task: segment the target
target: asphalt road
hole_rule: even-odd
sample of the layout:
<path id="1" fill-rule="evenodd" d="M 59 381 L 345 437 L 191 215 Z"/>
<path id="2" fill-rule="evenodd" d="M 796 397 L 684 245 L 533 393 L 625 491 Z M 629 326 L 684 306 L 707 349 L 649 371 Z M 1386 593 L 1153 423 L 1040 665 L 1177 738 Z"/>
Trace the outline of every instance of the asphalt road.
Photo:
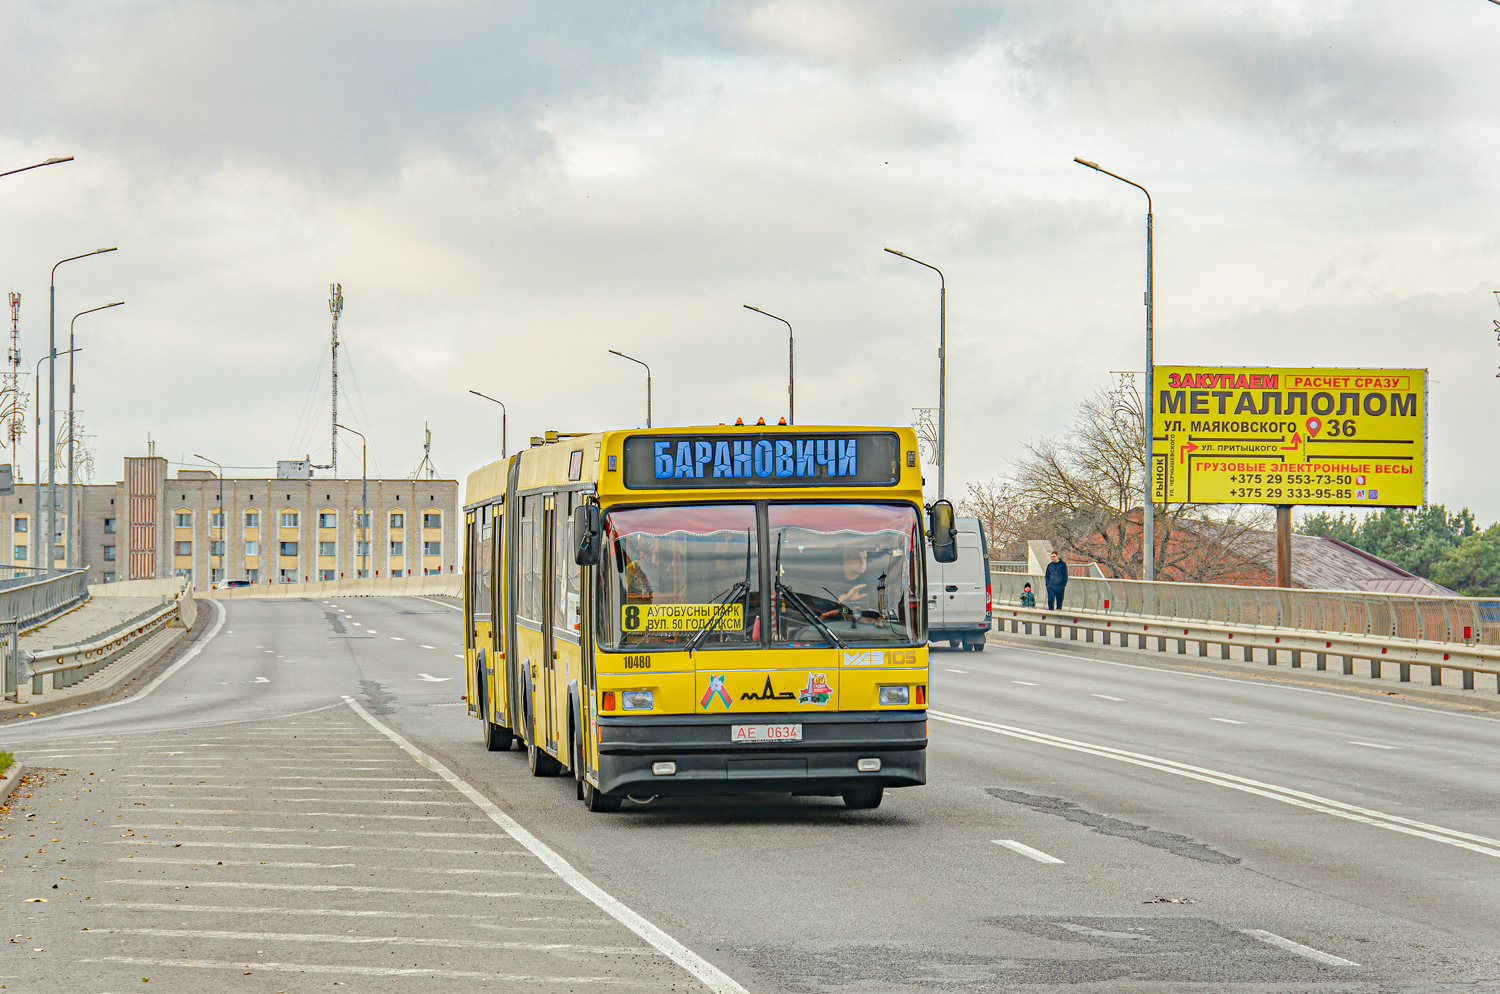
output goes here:
<path id="1" fill-rule="evenodd" d="M 0 948 L 0 984 L 8 991 L 220 990 L 707 990 L 871 992 L 1055 990 L 1064 983 L 1092 991 L 1409 991 L 1500 988 L 1500 772 L 1496 715 L 994 644 L 984 654 L 934 652 L 929 785 L 891 792 L 876 812 L 847 811 L 838 800 L 759 797 L 629 804 L 618 814 L 587 814 L 570 781 L 530 778 L 521 753 L 487 754 L 463 708 L 458 613 L 446 604 L 417 599 L 229 602 L 222 630 L 145 696 L 111 707 L 0 725 L 0 742 L 37 770 L 0 822 L 0 914 L 11 927 Z"/>

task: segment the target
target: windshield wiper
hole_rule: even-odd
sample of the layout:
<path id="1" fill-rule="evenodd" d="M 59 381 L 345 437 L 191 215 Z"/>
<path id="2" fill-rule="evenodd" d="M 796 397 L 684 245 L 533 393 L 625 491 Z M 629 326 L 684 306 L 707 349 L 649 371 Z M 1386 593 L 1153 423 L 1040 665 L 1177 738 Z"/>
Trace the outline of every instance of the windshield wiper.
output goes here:
<path id="1" fill-rule="evenodd" d="M 744 579 L 736 582 L 728 591 L 711 601 L 710 605 L 718 605 L 718 610 L 706 624 L 696 632 L 686 647 L 688 654 L 692 653 L 712 629 L 716 627 L 729 606 L 736 598 L 742 595 L 746 597 L 746 605 L 748 609 L 748 596 L 750 589 L 751 554 L 750 535 L 747 529 L 746 536 L 747 547 L 746 558 L 746 571 Z"/>

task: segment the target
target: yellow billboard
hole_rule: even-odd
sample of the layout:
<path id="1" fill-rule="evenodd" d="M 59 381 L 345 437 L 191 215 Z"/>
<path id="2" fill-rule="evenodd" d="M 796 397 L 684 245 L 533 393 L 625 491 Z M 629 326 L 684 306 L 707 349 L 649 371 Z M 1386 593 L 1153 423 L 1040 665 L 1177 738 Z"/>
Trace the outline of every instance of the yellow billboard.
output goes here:
<path id="1" fill-rule="evenodd" d="M 1247 367 L 1157 366 L 1153 368 L 1153 486 L 1156 502 L 1361 506 L 1365 507 L 1414 506 L 1425 503 L 1427 392 L 1426 370 Z"/>

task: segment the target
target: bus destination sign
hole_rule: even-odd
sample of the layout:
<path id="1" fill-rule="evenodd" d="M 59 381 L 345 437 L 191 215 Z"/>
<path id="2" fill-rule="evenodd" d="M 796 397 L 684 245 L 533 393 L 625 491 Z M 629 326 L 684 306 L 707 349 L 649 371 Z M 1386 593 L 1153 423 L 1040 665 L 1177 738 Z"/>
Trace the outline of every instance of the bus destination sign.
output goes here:
<path id="1" fill-rule="evenodd" d="M 630 489 L 700 488 L 705 489 L 817 486 L 894 486 L 899 480 L 900 441 L 893 432 L 816 433 L 800 434 L 633 435 L 624 441 L 624 483 Z"/>

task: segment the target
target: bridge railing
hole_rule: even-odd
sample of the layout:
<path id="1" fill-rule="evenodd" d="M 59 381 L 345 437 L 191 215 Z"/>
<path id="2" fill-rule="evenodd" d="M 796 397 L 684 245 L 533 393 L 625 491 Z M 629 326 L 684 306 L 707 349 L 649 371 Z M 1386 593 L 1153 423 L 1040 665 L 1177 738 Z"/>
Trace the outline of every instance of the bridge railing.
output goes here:
<path id="1" fill-rule="evenodd" d="M 1065 609 L 1109 617 L 1136 617 L 1248 628 L 1271 628 L 1477 645 L 1500 645 L 1500 601 L 1458 597 L 1439 597 L 1379 593 L 1072 577 L 1066 585 Z M 1030 581 L 1041 601 L 1037 578 L 1026 574 L 996 571 L 991 576 L 993 603 L 1019 606 L 1022 585 Z"/>

